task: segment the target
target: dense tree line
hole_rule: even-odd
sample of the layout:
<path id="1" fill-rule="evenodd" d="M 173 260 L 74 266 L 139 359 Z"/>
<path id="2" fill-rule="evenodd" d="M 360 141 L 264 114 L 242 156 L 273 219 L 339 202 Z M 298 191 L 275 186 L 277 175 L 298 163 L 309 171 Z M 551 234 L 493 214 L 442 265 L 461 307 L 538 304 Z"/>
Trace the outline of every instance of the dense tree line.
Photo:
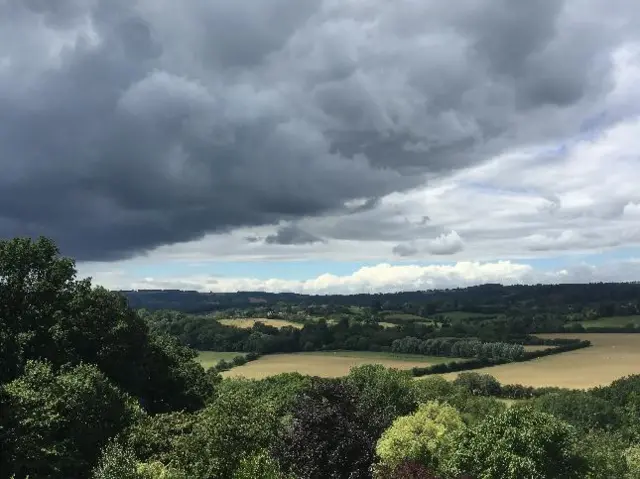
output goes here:
<path id="1" fill-rule="evenodd" d="M 433 337 L 434 331 L 431 326 L 420 324 L 410 324 L 397 328 L 385 328 L 374 322 L 362 322 L 343 319 L 334 324 L 330 324 L 323 319 L 305 324 L 302 328 L 287 327 L 277 328 L 259 322 L 247 329 L 224 325 L 209 317 L 188 315 L 172 311 L 150 312 L 142 310 L 138 313 L 147 323 L 152 331 L 177 337 L 184 345 L 201 350 L 251 352 L 262 353 L 332 350 L 389 351 L 392 341 L 410 335 L 422 338 Z"/>
<path id="2" fill-rule="evenodd" d="M 410 373 L 372 365 L 357 366 L 344 378 L 326 379 L 286 373 L 261 380 L 223 379 L 213 371 L 205 372 L 194 360 L 194 352 L 154 330 L 117 295 L 92 286 L 88 280 L 76 280 L 74 262 L 60 257 L 54 244 L 45 239 L 34 241 L 20 239 L 0 242 L 0 469 L 2 476 L 14 479 L 84 478 L 101 479 L 322 479 L 326 478 L 405 479 L 418 477 L 435 479 L 610 478 L 633 479 L 640 476 L 640 376 L 632 376 L 590 391 L 535 390 L 519 403 L 509 406 L 496 399 L 510 389 L 489 376 L 466 374 L 451 382 L 437 375 L 416 381 Z"/>
<path id="3" fill-rule="evenodd" d="M 167 309 L 193 313 L 226 310 L 230 308 L 246 309 L 261 305 L 272 308 L 277 306 L 298 305 L 310 312 L 338 312 L 340 307 L 356 306 L 382 310 L 396 310 L 427 317 L 452 311 L 460 310 L 482 314 L 502 314 L 506 312 L 514 316 L 525 314 L 560 314 L 578 320 L 592 319 L 601 316 L 627 316 L 640 314 L 640 283 L 608 283 L 504 286 L 497 284 L 489 284 L 465 288 L 380 294 L 334 295 L 315 296 L 286 293 L 246 292 L 230 293 L 199 293 L 195 291 L 159 290 L 123 291 L 132 307 L 159 310 Z"/>
<path id="4" fill-rule="evenodd" d="M 551 355 L 558 354 L 588 347 L 591 345 L 590 341 L 573 339 L 569 342 L 555 347 L 536 351 L 526 351 L 516 359 L 504 358 L 478 357 L 461 361 L 454 361 L 436 364 L 424 367 L 415 367 L 411 369 L 412 376 L 419 377 L 435 374 L 440 374 L 484 368 L 508 363 L 514 361 L 525 361 Z M 520 396 L 514 391 L 513 399 L 519 399 L 526 396 Z M 511 397 L 508 394 L 503 397 Z"/>
<path id="5" fill-rule="evenodd" d="M 502 359 L 514 361 L 523 357 L 525 352 L 524 348 L 521 344 L 517 344 L 501 342 L 483 342 L 476 340 L 472 340 L 449 338 L 439 338 L 422 340 L 411 336 L 400 339 L 394 340 L 391 347 L 391 351 L 401 353 L 407 353 L 437 356 L 459 357 L 464 358 L 484 358 L 498 360 Z"/>

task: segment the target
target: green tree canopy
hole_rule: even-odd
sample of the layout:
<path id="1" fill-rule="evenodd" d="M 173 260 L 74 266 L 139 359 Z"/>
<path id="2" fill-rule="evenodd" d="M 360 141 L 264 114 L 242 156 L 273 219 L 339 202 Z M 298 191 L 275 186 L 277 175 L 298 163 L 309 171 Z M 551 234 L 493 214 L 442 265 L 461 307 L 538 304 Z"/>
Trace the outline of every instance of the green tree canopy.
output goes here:
<path id="1" fill-rule="evenodd" d="M 455 443 L 466 428 L 458 411 L 451 406 L 437 401 L 433 401 L 420 406 L 416 412 L 410 415 L 398 418 L 393 423 L 383 434 L 376 445 L 376 452 L 383 466 L 394 469 L 405 461 L 411 461 L 422 464 L 430 469 L 438 470 L 451 454 Z"/>
<path id="2" fill-rule="evenodd" d="M 478 479 L 584 479 L 588 471 L 587 461 L 576 451 L 577 435 L 573 427 L 549 414 L 536 411 L 530 407 L 519 407 L 515 406 L 496 416 L 491 416 L 470 431 L 463 440 L 459 442 L 451 468 L 459 473 L 466 473 Z"/>
<path id="3" fill-rule="evenodd" d="M 28 361 L 23 375 L 2 387 L 6 400 L 5 405 L 10 414 L 4 427 L 5 434 L 3 447 L 4 462 L 0 469 L 21 477 L 28 475 L 33 479 L 57 477 L 86 477 L 107 441 L 139 417 L 140 411 L 135 401 L 116 387 L 93 365 L 80 365 L 64 369 L 57 375 L 50 364 L 40 362 Z"/>

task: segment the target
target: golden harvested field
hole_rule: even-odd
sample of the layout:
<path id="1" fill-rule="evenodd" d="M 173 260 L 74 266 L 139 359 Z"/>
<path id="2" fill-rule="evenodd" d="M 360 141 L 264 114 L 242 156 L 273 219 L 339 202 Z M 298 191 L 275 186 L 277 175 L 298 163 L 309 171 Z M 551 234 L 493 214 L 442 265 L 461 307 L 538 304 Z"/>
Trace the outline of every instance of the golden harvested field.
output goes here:
<path id="1" fill-rule="evenodd" d="M 221 324 L 229 326 L 233 326 L 241 328 L 248 329 L 252 327 L 256 322 L 260 322 L 266 325 L 278 328 L 282 328 L 288 326 L 300 329 L 304 326 L 301 324 L 279 319 L 257 318 L 248 318 L 246 319 L 222 319 L 218 320 Z"/>
<path id="2" fill-rule="evenodd" d="M 633 374 L 640 374 L 640 334 L 609 333 L 583 334 L 566 333 L 564 334 L 542 334 L 537 336 L 545 338 L 555 338 L 560 337 L 584 339 L 591 341 L 591 347 L 536 359 L 525 362 L 508 364 L 475 370 L 475 372 L 490 374 L 504 384 L 520 384 L 538 387 L 549 386 L 583 389 L 608 384 L 621 377 Z M 452 379 L 459 373 L 450 373 L 442 376 Z"/>
<path id="3" fill-rule="evenodd" d="M 338 351 L 334 352 L 316 352 L 266 355 L 259 359 L 222 373 L 223 377 L 234 377 L 239 376 L 256 379 L 287 372 L 297 372 L 308 375 L 326 377 L 337 377 L 346 375 L 352 367 L 365 364 L 382 364 L 387 367 L 402 369 L 410 369 L 415 366 L 425 366 L 438 363 L 451 361 L 455 358 L 431 357 L 427 356 L 384 353 L 347 351 Z"/>

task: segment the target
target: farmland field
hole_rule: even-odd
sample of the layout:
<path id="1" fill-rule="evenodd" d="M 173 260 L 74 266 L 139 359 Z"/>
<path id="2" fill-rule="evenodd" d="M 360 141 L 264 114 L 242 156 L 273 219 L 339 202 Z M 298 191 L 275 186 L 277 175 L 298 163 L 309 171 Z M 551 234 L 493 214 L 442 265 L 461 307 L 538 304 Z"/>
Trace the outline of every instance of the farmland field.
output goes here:
<path id="1" fill-rule="evenodd" d="M 640 326 L 640 315 L 636 315 L 632 316 L 622 316 L 604 317 L 593 320 L 585 321 L 580 322 L 581 325 L 587 329 L 591 328 L 600 327 L 624 327 L 630 323 L 634 324 L 636 326 Z"/>
<path id="2" fill-rule="evenodd" d="M 470 318 L 492 317 L 493 316 L 485 313 L 478 313 L 463 311 L 447 311 L 449 312 L 439 313 L 437 316 L 447 317 L 452 320 L 466 320 Z"/>
<path id="3" fill-rule="evenodd" d="M 524 362 L 508 364 L 475 370 L 476 372 L 489 374 L 495 377 L 503 384 L 520 384 L 537 387 L 550 386 L 583 389 L 608 384 L 621 377 L 640 373 L 640 334 L 597 333 L 587 334 L 562 333 L 564 334 L 539 334 L 544 338 L 575 338 L 592 341 L 591 347 L 536 359 Z M 459 373 L 450 373 L 443 376 L 452 380 Z"/>
<path id="4" fill-rule="evenodd" d="M 195 359 L 206 369 L 215 365 L 221 360 L 230 360 L 237 356 L 241 356 L 245 354 L 241 352 L 226 352 L 204 351 L 199 351 L 198 357 Z"/>
<path id="5" fill-rule="evenodd" d="M 402 369 L 409 369 L 415 366 L 423 366 L 456 360 L 452 358 L 402 354 L 350 351 L 330 351 L 328 352 L 320 352 L 277 354 L 267 355 L 257 360 L 232 369 L 223 373 L 224 377 L 240 376 L 257 379 L 281 373 L 290 372 L 326 377 L 336 377 L 346 375 L 352 367 L 364 364 L 381 364 L 387 367 Z"/>
<path id="6" fill-rule="evenodd" d="M 279 319 L 257 318 L 240 318 L 238 319 L 223 319 L 217 320 L 222 324 L 228 326 L 234 326 L 240 328 L 248 329 L 252 327 L 256 322 L 260 322 L 266 325 L 278 328 L 282 328 L 288 326 L 300 329 L 304 326 L 302 324 L 284 320 Z"/>
<path id="7" fill-rule="evenodd" d="M 389 312 L 384 314 L 383 315 L 383 316 L 390 319 L 399 320 L 421 320 L 426 319 L 422 317 L 414 314 L 399 312 Z"/>

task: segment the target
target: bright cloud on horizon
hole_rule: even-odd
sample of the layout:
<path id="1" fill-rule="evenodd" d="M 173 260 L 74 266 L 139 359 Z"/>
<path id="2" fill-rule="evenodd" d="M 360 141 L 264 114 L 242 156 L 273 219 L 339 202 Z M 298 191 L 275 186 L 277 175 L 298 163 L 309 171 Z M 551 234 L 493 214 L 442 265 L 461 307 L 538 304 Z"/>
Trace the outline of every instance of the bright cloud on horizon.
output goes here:
<path id="1" fill-rule="evenodd" d="M 8 127 L 0 136 L 0 237 L 47 235 L 59 244 L 63 253 L 77 258 L 80 272 L 111 288 L 179 288 L 220 291 L 255 290 L 342 293 L 463 286 L 488 282 L 514 283 L 640 280 L 638 262 L 634 257 L 640 243 L 640 6 L 621 0 L 606 6 L 595 0 L 547 0 L 517 3 L 480 0 L 475 2 L 315 0 L 196 0 L 180 7 L 168 0 L 68 2 L 60 9 L 51 2 L 0 2 L 0 122 Z M 256 273 L 228 273 L 233 263 L 255 263 Z M 283 262 L 301 264 L 298 273 L 284 275 Z M 325 271 L 309 273 L 304 262 L 326 264 Z"/>

